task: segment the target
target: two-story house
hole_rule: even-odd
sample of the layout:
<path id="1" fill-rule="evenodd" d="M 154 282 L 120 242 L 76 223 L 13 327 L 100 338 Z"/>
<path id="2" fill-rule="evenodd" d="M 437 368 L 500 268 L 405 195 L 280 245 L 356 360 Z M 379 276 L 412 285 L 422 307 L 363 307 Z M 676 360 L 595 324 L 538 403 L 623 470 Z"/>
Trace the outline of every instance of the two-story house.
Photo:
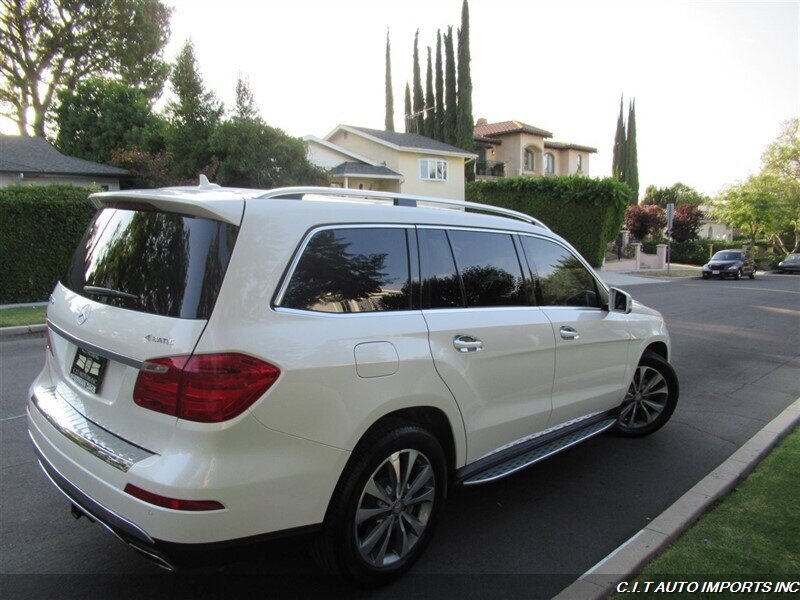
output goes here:
<path id="1" fill-rule="evenodd" d="M 476 168 L 477 178 L 526 175 L 531 176 L 580 174 L 589 176 L 590 155 L 597 152 L 596 148 L 572 143 L 552 141 L 553 133 L 519 121 L 506 121 L 495 123 L 488 123 L 486 119 L 478 119 L 473 133 L 478 154 Z"/>
<path id="2" fill-rule="evenodd" d="M 334 185 L 345 188 L 396 192 L 463 200 L 465 196 L 465 164 L 475 160 L 477 155 L 433 139 L 414 133 L 393 132 L 345 125 L 339 125 L 324 138 L 305 136 L 310 162 L 329 171 Z"/>

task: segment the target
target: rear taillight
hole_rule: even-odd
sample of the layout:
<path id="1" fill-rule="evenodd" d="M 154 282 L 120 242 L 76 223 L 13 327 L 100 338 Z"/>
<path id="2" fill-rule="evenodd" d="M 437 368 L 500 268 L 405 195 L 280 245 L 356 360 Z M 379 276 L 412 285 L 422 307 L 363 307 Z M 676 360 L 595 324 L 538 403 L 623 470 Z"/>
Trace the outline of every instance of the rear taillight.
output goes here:
<path id="1" fill-rule="evenodd" d="M 187 355 L 147 360 L 141 368 L 135 385 L 133 397 L 136 404 L 145 408 L 187 420 L 210 423 L 228 420 L 242 413 L 270 388 L 280 375 L 278 367 L 252 357 L 234 353 Z"/>

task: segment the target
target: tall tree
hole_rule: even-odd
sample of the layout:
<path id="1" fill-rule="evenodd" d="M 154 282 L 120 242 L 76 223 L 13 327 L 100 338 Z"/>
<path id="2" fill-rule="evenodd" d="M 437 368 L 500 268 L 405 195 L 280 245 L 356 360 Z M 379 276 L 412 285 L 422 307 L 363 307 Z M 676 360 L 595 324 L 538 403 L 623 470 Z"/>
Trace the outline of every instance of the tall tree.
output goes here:
<path id="1" fill-rule="evenodd" d="M 472 84 L 470 68 L 471 59 L 469 37 L 469 10 L 467 0 L 463 0 L 462 8 L 461 21 L 458 38 L 458 88 L 457 111 L 457 146 L 465 150 L 470 151 L 474 149 L 474 123 L 472 111 Z M 471 165 L 467 165 L 468 173 L 472 172 Z"/>
<path id="2" fill-rule="evenodd" d="M 0 113 L 16 123 L 21 135 L 44 136 L 48 113 L 59 89 L 75 90 L 78 83 L 90 76 L 106 76 L 115 78 L 128 85 L 144 89 L 151 98 L 159 95 L 168 72 L 162 53 L 169 38 L 169 21 L 171 10 L 159 0 L 130 0 L 120 1 L 98 0 L 0 0 Z"/>
<path id="3" fill-rule="evenodd" d="M 627 128 L 627 136 L 625 144 L 625 181 L 634 192 L 634 202 L 638 202 L 639 186 L 637 144 L 636 137 L 635 100 L 630 100 Z"/>
<path id="4" fill-rule="evenodd" d="M 211 163 L 211 154 L 209 140 L 223 113 L 223 106 L 213 93 L 205 89 L 198 67 L 192 42 L 187 40 L 177 57 L 171 76 L 171 84 L 176 98 L 166 105 L 169 122 L 166 136 L 167 148 L 173 155 L 176 174 L 185 178 L 194 178 L 202 170 L 207 168 Z"/>
<path id="5" fill-rule="evenodd" d="M 149 100 L 142 90 L 124 85 L 116 81 L 98 78 L 90 78 L 79 83 L 74 91 L 63 89 L 58 91 L 58 102 L 54 112 L 58 133 L 54 144 L 58 149 L 68 155 L 100 162 L 109 162 L 114 150 L 126 149 L 153 152 L 163 150 L 164 143 L 163 134 L 164 124 L 162 119 L 154 114 Z"/>
<path id="6" fill-rule="evenodd" d="M 800 119 L 794 118 L 785 122 L 779 137 L 769 145 L 762 156 L 763 171 L 784 178 L 800 181 Z"/>
<path id="7" fill-rule="evenodd" d="M 625 181 L 625 144 L 626 140 L 624 119 L 623 110 L 623 99 L 621 95 L 620 102 L 620 107 L 617 124 L 613 149 L 612 170 L 612 176 L 620 181 Z"/>
<path id="8" fill-rule="evenodd" d="M 444 35 L 445 57 L 445 106 L 444 129 L 444 141 L 449 144 L 456 145 L 457 141 L 457 98 L 456 75 L 456 66 L 454 52 L 454 44 L 452 26 L 448 26 L 448 32 Z"/>
<path id="9" fill-rule="evenodd" d="M 389 29 L 387 28 L 386 46 L 385 55 L 385 131 L 395 131 L 394 126 L 394 116 L 392 83 Z"/>
<path id="10" fill-rule="evenodd" d="M 444 95 L 444 81 L 442 57 L 442 46 L 441 31 L 437 29 L 437 39 L 435 65 L 435 85 L 436 91 L 435 106 L 436 122 L 437 126 L 434 138 L 440 141 L 444 141 L 444 118 L 445 110 L 444 106 L 445 102 Z"/>
<path id="11" fill-rule="evenodd" d="M 435 102 L 433 82 L 432 52 L 430 46 L 427 46 L 427 53 L 426 91 L 425 114 L 425 135 L 430 138 L 435 138 L 435 133 L 438 128 L 438 124 L 436 120 Z"/>
<path id="12" fill-rule="evenodd" d="M 413 53 L 413 112 L 414 116 L 412 121 L 413 125 L 413 133 L 424 133 L 424 94 L 421 81 L 421 76 L 418 47 L 419 29 L 415 33 Z"/>
<path id="13" fill-rule="evenodd" d="M 240 73 L 236 83 L 235 94 L 236 102 L 234 112 L 234 116 L 244 119 L 254 119 L 259 117 L 259 112 L 255 104 L 254 96 L 250 87 L 249 80 L 243 77 Z"/>
<path id="14" fill-rule="evenodd" d="M 413 132 L 414 125 L 413 122 L 412 109 L 412 105 L 410 87 L 407 81 L 405 88 L 404 103 L 404 114 L 405 132 L 408 133 Z"/>

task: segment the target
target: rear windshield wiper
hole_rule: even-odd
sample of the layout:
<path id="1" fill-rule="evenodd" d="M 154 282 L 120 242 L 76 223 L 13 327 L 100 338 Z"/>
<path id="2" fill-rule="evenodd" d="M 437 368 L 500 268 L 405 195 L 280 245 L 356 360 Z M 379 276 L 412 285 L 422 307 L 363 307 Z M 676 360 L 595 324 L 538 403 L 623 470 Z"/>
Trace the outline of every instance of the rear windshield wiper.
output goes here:
<path id="1" fill-rule="evenodd" d="M 83 290 L 88 293 L 93 295 L 126 299 L 133 300 L 137 302 L 141 302 L 139 296 L 118 290 L 103 287 L 91 286 L 84 286 Z"/>

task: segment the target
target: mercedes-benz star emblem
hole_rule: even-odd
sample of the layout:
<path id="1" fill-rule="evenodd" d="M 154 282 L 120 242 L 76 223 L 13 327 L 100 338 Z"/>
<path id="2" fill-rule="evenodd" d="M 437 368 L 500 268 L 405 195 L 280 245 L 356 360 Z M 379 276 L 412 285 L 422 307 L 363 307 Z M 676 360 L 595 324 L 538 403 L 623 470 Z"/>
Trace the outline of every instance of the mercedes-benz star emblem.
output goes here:
<path id="1" fill-rule="evenodd" d="M 83 306 L 78 314 L 77 318 L 77 322 L 80 326 L 88 319 L 91 313 L 91 306 L 87 304 L 87 305 Z"/>

